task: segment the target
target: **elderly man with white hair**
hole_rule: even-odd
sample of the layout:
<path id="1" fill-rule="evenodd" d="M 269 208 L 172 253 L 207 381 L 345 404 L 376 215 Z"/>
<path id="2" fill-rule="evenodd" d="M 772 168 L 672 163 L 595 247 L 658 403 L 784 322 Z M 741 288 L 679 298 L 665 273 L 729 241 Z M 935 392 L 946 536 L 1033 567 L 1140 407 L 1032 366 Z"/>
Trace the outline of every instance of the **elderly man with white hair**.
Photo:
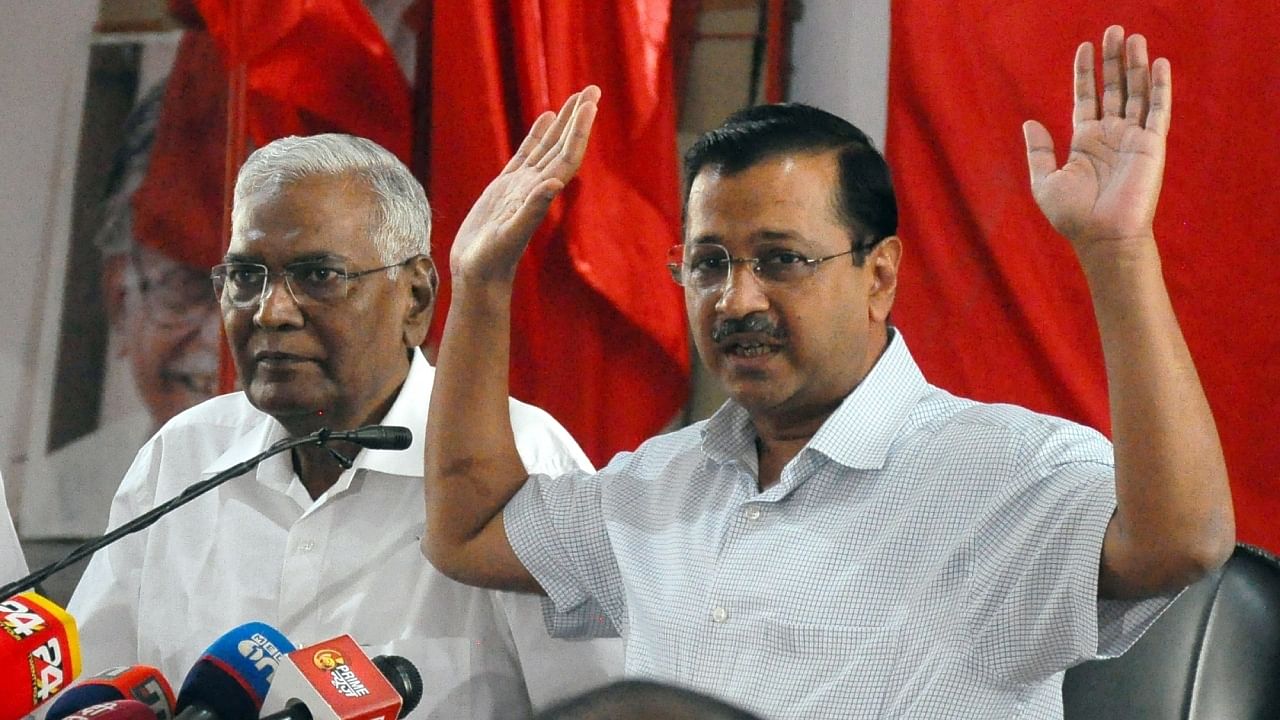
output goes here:
<path id="1" fill-rule="evenodd" d="M 408 451 L 306 446 L 279 455 L 94 556 L 68 608 L 80 623 L 86 673 L 137 662 L 157 666 L 176 686 L 211 641 L 238 624 L 256 620 L 275 626 L 299 647 L 348 632 L 369 653 L 405 656 L 418 667 L 426 684 L 425 698 L 411 717 L 526 717 L 539 706 L 602 682 L 620 665 L 620 645 L 558 641 L 547 638 L 536 599 L 466 587 L 422 566 L 423 445 L 417 437 Z M 434 372 L 421 352 L 436 298 L 437 273 L 429 254 L 430 211 L 422 188 L 400 161 L 373 142 L 340 134 L 278 140 L 252 153 L 241 169 L 235 187 L 230 247 L 211 277 L 242 391 L 213 398 L 173 418 L 141 449 L 113 501 L 109 526 L 116 527 L 178 494 L 187 486 L 257 454 L 283 438 L 378 424 L 423 428 Z M 545 412 L 512 400 L 509 407 L 521 456 L 531 471 L 555 473 L 590 465 L 568 433 Z"/>

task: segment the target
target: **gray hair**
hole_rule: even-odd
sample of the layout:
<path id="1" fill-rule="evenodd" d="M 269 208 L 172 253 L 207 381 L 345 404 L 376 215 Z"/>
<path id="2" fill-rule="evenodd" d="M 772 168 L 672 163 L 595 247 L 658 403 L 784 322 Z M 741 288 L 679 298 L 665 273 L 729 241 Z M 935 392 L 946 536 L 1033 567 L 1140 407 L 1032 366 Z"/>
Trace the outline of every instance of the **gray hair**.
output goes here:
<path id="1" fill-rule="evenodd" d="M 343 134 L 330 133 L 304 137 L 292 136 L 278 139 L 254 151 L 240 168 L 235 186 L 232 216 L 232 239 L 239 237 L 254 195 L 313 176 L 346 176 L 364 180 L 376 199 L 369 235 L 384 265 L 400 262 L 416 255 L 430 255 L 431 214 L 424 190 L 406 166 L 389 151 L 367 139 Z M 399 268 L 394 268 L 388 273 L 394 278 Z"/>

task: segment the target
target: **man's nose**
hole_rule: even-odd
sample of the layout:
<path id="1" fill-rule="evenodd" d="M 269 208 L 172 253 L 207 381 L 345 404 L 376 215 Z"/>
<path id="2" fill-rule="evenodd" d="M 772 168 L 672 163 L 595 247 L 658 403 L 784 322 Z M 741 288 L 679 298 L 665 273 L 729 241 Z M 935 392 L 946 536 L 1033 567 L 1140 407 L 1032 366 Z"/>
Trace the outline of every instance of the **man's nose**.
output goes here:
<path id="1" fill-rule="evenodd" d="M 254 322 L 260 327 L 278 327 L 301 326 L 304 318 L 285 277 L 281 276 L 269 276 L 254 316 Z"/>
<path id="2" fill-rule="evenodd" d="M 769 306 L 769 299 L 761 282 L 755 273 L 752 262 L 733 262 L 723 284 L 719 291 L 720 294 L 715 307 L 720 314 L 730 317 L 744 317 L 752 313 L 766 310 Z"/>

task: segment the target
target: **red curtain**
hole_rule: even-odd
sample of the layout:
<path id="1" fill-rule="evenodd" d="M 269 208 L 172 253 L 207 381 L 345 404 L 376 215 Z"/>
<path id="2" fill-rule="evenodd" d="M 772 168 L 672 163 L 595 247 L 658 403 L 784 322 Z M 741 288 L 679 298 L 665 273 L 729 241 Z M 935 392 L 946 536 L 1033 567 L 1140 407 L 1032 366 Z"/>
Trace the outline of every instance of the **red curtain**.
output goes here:
<path id="1" fill-rule="evenodd" d="M 678 242 L 680 217 L 673 92 L 668 41 L 671 0 L 598 0 L 588 3 L 519 0 L 435 3 L 431 20 L 431 144 L 428 195 L 433 202 L 435 251 L 444 272 L 456 228 L 487 183 L 499 172 L 534 119 L 589 82 L 602 87 L 603 99 L 590 146 L 578 179 L 570 185 L 527 252 L 517 276 L 513 313 L 511 386 L 513 396 L 546 409 L 571 431 L 595 463 L 603 463 L 616 451 L 631 449 L 672 420 L 685 402 L 690 367 L 681 295 L 662 267 L 667 247 Z M 438 339 L 450 294 L 444 283 L 432 338 Z"/>
<path id="2" fill-rule="evenodd" d="M 343 132 L 369 138 L 409 162 L 411 134 L 410 116 L 411 98 L 408 84 L 378 26 L 360 0 L 170 0 L 177 6 L 192 1 L 207 29 L 217 42 L 227 67 L 244 66 L 246 77 L 246 118 L 249 135 L 257 146 L 288 135 L 304 135 L 325 132 Z"/>
<path id="3" fill-rule="evenodd" d="M 1054 133 L 1061 161 L 1070 138 L 1073 50 L 1082 39 L 1098 43 L 1107 24 L 1116 23 L 1147 36 L 1152 57 L 1167 56 L 1172 62 L 1174 98 L 1168 160 L 1156 227 L 1168 287 L 1219 427 L 1232 479 L 1240 540 L 1280 551 L 1280 443 L 1275 439 L 1280 403 L 1280 187 L 1274 165 L 1280 151 L 1280 13 L 1274 0 L 1240 0 L 1222 5 L 1165 0 L 1035 3 L 893 0 L 887 149 L 900 199 L 904 265 L 895 318 L 932 381 L 955 392 L 986 401 L 1013 402 L 1110 430 L 1100 346 L 1082 274 L 1067 242 L 1049 228 L 1031 198 L 1020 124 L 1027 118 L 1040 119 Z"/>

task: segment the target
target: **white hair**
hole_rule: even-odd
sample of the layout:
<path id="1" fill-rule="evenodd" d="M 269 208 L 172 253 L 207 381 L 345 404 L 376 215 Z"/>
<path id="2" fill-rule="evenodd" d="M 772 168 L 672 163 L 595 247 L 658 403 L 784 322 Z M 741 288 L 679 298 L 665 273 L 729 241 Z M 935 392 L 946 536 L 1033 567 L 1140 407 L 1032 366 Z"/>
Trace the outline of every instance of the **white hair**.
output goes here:
<path id="1" fill-rule="evenodd" d="M 239 170 L 233 196 L 232 239 L 238 238 L 255 194 L 312 176 L 345 176 L 364 180 L 376 199 L 369 235 L 384 265 L 391 265 L 417 255 L 430 255 L 431 214 L 424 190 L 406 166 L 392 153 L 368 139 L 342 134 L 331 133 L 304 137 L 292 136 L 278 139 L 253 152 Z M 389 273 L 393 278 L 399 268 L 394 268 Z"/>

